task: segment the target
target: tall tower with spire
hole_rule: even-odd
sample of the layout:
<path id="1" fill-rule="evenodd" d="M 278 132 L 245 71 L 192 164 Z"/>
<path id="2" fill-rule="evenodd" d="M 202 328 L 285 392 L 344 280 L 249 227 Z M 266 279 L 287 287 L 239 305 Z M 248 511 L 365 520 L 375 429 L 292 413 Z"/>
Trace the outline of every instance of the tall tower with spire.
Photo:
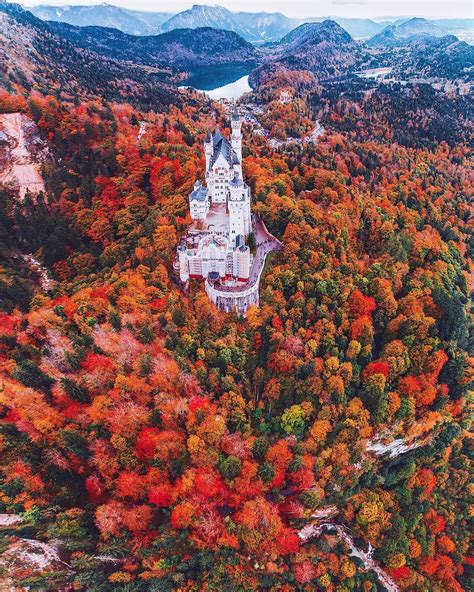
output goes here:
<path id="1" fill-rule="evenodd" d="M 204 146 L 205 150 L 206 166 L 206 172 L 207 172 L 210 166 L 210 162 L 213 152 L 213 140 L 212 135 L 209 130 L 208 130 L 205 137 Z"/>
<path id="2" fill-rule="evenodd" d="M 242 121 L 238 112 L 235 102 L 234 105 L 231 116 L 231 126 L 232 130 L 231 141 L 231 145 L 238 158 L 239 163 L 243 162 L 242 161 L 242 134 L 241 129 L 242 125 Z"/>
<path id="3" fill-rule="evenodd" d="M 236 172 L 234 178 L 229 184 L 229 198 L 227 203 L 229 214 L 229 234 L 233 247 L 239 246 L 239 236 L 242 242 L 240 244 L 244 244 L 251 229 L 250 198 L 250 189 L 243 181 L 238 172 Z"/>

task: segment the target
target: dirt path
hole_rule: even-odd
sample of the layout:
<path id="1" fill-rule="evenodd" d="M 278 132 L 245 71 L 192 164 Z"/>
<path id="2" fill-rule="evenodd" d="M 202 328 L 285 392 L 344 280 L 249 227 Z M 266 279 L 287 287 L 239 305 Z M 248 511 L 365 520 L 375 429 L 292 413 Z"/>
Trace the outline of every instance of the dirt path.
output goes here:
<path id="1" fill-rule="evenodd" d="M 372 557 L 373 553 L 373 549 L 370 544 L 366 552 L 357 547 L 348 531 L 348 529 L 341 525 L 333 522 L 321 522 L 323 523 L 310 524 L 302 528 L 299 532 L 299 536 L 302 541 L 306 542 L 321 535 L 324 530 L 335 530 L 340 540 L 344 541 L 349 549 L 349 555 L 353 557 L 357 557 L 362 563 L 365 569 L 376 573 L 380 581 L 388 592 L 401 592 L 397 585 L 393 580 Z M 333 516 L 337 513 L 337 509 L 333 505 L 316 513 L 312 516 L 316 520 L 326 519 Z"/>
<path id="2" fill-rule="evenodd" d="M 31 270 L 38 278 L 38 283 L 41 289 L 45 292 L 47 292 L 53 289 L 55 285 L 55 281 L 49 276 L 49 272 L 46 267 L 42 266 L 40 262 L 31 254 L 27 254 L 21 256 L 25 263 L 29 266 Z"/>
<path id="3" fill-rule="evenodd" d="M 0 183 L 10 184 L 19 190 L 19 195 L 22 200 L 25 196 L 28 189 L 32 193 L 38 193 L 45 190 L 44 183 L 39 172 L 39 164 L 35 162 L 27 144 L 25 136 L 25 127 L 28 120 L 22 113 L 14 113 L 10 114 L 0 114 L 0 128 L 6 135 L 8 139 L 7 154 L 7 161 L 6 166 L 0 169 Z"/>
<path id="4" fill-rule="evenodd" d="M 146 122 L 144 121 L 140 121 L 139 124 L 139 130 L 137 136 L 137 143 L 139 143 L 144 134 L 146 130 Z"/>
<path id="5" fill-rule="evenodd" d="M 417 437 L 408 442 L 405 438 L 396 436 L 400 431 L 400 425 L 393 425 L 391 429 L 386 429 L 372 437 L 367 443 L 366 450 L 369 453 L 373 453 L 376 457 L 392 459 L 430 443 L 433 437 L 433 433 Z"/>

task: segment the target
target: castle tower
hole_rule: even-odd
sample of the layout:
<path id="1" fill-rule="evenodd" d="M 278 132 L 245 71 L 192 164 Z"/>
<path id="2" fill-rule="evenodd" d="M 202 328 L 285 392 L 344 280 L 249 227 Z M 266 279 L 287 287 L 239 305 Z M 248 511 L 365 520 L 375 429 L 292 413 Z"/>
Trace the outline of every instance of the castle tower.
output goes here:
<path id="1" fill-rule="evenodd" d="M 209 169 L 210 163 L 213 152 L 213 140 L 211 132 L 208 130 L 205 137 L 204 146 L 205 150 L 206 168 L 206 173 Z"/>
<path id="2" fill-rule="evenodd" d="M 228 201 L 229 221 L 229 234 L 233 248 L 238 245 L 238 237 L 245 239 L 249 232 L 249 217 L 248 215 L 249 205 L 247 197 L 248 188 L 244 183 L 237 172 L 235 176 L 229 184 L 229 197 Z"/>
<path id="3" fill-rule="evenodd" d="M 242 121 L 239 115 L 236 105 L 234 103 L 234 106 L 231 117 L 231 124 L 232 130 L 231 141 L 231 145 L 238 158 L 240 165 L 242 161 L 242 135 L 241 131 Z"/>
<path id="4" fill-rule="evenodd" d="M 246 245 L 240 245 L 234 250 L 233 257 L 233 275 L 240 281 L 246 281 L 249 279 L 250 271 L 250 248 Z"/>
<path id="5" fill-rule="evenodd" d="M 193 220 L 205 220 L 209 210 L 210 204 L 208 192 L 207 188 L 203 186 L 199 180 L 197 180 L 194 185 L 193 191 L 189 195 L 189 199 L 190 215 Z"/>
<path id="6" fill-rule="evenodd" d="M 186 247 L 183 243 L 178 246 L 179 271 L 181 281 L 186 282 L 189 278 L 189 268 L 187 255 L 186 251 Z"/>

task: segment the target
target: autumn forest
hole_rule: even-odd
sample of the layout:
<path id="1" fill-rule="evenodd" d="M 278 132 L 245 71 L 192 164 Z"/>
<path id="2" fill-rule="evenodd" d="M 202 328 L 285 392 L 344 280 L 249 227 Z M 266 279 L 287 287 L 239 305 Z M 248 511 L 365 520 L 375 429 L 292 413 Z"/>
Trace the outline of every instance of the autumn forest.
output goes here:
<path id="1" fill-rule="evenodd" d="M 176 91 L 179 102 L 146 109 L 137 101 L 91 95 L 77 100 L 69 94 L 13 82 L 0 91 L 0 114 L 19 113 L 32 122 L 47 153 L 40 163 L 45 190 L 20 199 L 11 185 L 0 186 L 0 516 L 15 517 L 0 527 L 0 581 L 16 581 L 13 590 L 56 590 L 145 592 L 197 591 L 458 592 L 470 589 L 469 512 L 469 405 L 470 260 L 473 246 L 469 223 L 471 190 L 465 97 L 443 99 L 429 87 L 414 85 L 411 95 L 397 85 L 367 92 L 365 82 L 316 84 L 307 72 L 291 72 L 281 65 L 252 95 L 260 125 L 281 143 L 272 144 L 246 119 L 243 126 L 243 174 L 253 193 L 252 209 L 284 247 L 267 258 L 260 288 L 260 303 L 243 316 L 218 310 L 196 280 L 183 290 L 173 268 L 176 246 L 189 225 L 188 196 L 204 169 L 203 139 L 218 123 L 224 135 L 230 135 L 229 106 L 192 91 Z M 59 551 L 41 570 L 19 559 L 22 540 L 35 540 Z M 310 134 L 316 117 L 324 128 L 315 142 L 285 142 Z"/>

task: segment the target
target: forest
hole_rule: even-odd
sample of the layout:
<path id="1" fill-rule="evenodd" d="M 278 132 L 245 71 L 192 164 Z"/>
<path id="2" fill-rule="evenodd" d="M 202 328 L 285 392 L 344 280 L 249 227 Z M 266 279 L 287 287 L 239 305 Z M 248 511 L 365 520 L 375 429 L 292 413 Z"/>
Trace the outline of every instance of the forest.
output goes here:
<path id="1" fill-rule="evenodd" d="M 259 304 L 243 318 L 216 310 L 197 281 L 183 294 L 171 267 L 178 240 L 190 223 L 186 198 L 205 165 L 201 146 L 206 130 L 217 124 L 228 134 L 229 116 L 222 104 L 193 100 L 158 112 L 140 112 L 128 103 L 99 99 L 70 102 L 39 92 L 0 92 L 0 112 L 22 111 L 34 120 L 55 158 L 43 163 L 46 193 L 19 201 L 8 187 L 0 189 L 1 312 L 0 317 L 0 513 L 21 515 L 22 524 L 3 529 L 0 548 L 7 548 L 11 536 L 61 543 L 64 568 L 38 574 L 19 567 L 16 576 L 23 590 L 179 591 L 374 592 L 384 589 L 377 574 L 351 553 L 335 527 L 347 529 L 358 548 L 369 550 L 396 590 L 411 592 L 461 592 L 469 589 L 469 433 L 470 343 L 469 266 L 473 245 L 470 217 L 469 149 L 461 100 L 450 114 L 459 127 L 431 133 L 430 122 L 406 94 L 401 108 L 397 88 L 373 94 L 369 100 L 331 95 L 331 88 L 301 95 L 283 107 L 276 98 L 289 84 L 284 74 L 261 91 L 271 100 L 263 125 L 285 118 L 276 135 L 305 135 L 310 129 L 310 114 L 320 114 L 326 130 L 320 141 L 275 149 L 244 125 L 244 175 L 254 195 L 253 208 L 284 245 L 283 253 L 273 253 L 265 271 Z M 48 270 L 53 286 L 42 291 L 14 255 L 32 252 Z M 443 117 L 441 104 L 426 88 L 418 88 L 430 117 Z M 318 516 L 331 516 L 328 528 L 314 536 L 302 536 L 304 529 L 318 524 Z M 309 80 L 303 72 L 297 81 L 301 90 Z M 407 104 L 409 121 L 401 124 L 401 113 Z M 146 132 L 137 140 L 141 121 Z"/>

